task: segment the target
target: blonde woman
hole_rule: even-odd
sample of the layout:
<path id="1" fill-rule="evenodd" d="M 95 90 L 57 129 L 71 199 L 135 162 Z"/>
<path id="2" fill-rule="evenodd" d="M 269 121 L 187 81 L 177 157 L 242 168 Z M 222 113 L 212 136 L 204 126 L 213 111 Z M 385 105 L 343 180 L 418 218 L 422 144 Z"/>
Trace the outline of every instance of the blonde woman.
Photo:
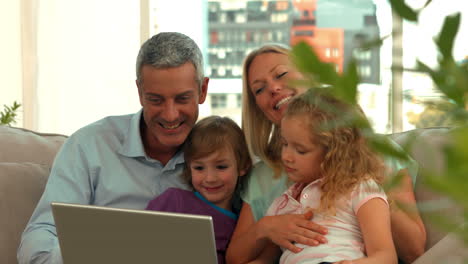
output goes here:
<path id="1" fill-rule="evenodd" d="M 266 45 L 251 52 L 245 59 L 243 73 L 243 128 L 251 154 L 261 160 L 252 169 L 247 188 L 242 196 L 244 202 L 239 219 L 227 252 L 227 263 L 245 263 L 255 260 L 263 250 L 269 241 L 281 247 L 297 253 L 301 250 L 295 243 L 314 246 L 327 242 L 327 229 L 314 222 L 312 213 L 265 216 L 266 211 L 274 199 L 283 193 L 288 188 L 287 177 L 281 168 L 281 147 L 279 137 L 280 122 L 282 118 L 290 100 L 297 95 L 305 92 L 305 88 L 291 87 L 291 81 L 302 78 L 302 74 L 295 69 L 289 56 L 289 49 L 279 45 Z M 393 239 L 399 258 L 405 262 L 410 263 L 423 253 L 426 239 L 425 227 L 416 209 L 410 213 L 393 207 L 391 213 L 391 224 Z M 415 179 L 417 166 L 414 162 L 402 163 L 396 160 L 385 160 L 390 172 L 404 174 L 402 184 L 387 194 L 389 199 L 404 203 L 408 206 L 416 208 L 412 179 Z"/>

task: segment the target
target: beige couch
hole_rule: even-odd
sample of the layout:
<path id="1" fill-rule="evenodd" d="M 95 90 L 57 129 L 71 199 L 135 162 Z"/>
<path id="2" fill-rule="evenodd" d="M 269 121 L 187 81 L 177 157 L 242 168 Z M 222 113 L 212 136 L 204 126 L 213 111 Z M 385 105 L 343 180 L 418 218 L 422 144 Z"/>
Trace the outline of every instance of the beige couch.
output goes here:
<path id="1" fill-rule="evenodd" d="M 42 134 L 22 129 L 8 127 L 0 125 L 0 239 L 0 263 L 10 264 L 17 263 L 16 258 L 16 251 L 20 241 L 20 237 L 43 191 L 50 169 L 53 160 L 58 150 L 67 137 L 54 134 Z"/>
<path id="2" fill-rule="evenodd" d="M 62 143 L 66 140 L 66 136 L 54 134 L 42 134 L 22 129 L 0 126 L 0 210 L 1 214 L 0 221 L 0 263 L 16 263 L 16 251 L 19 244 L 21 234 L 44 188 L 54 157 Z M 439 149 L 445 140 L 446 128 L 418 129 L 416 139 L 411 139 L 411 133 L 407 132 L 391 135 L 397 142 L 401 143 L 410 140 L 415 141 L 411 153 L 416 160 L 420 163 L 420 167 L 432 170 L 440 170 L 444 165 Z M 436 263 L 447 263 L 447 257 L 451 256 L 450 263 L 454 263 L 452 255 L 461 255 L 461 249 L 459 241 L 451 236 L 444 238 L 443 243 L 435 244 L 445 236 L 447 232 L 443 232 L 434 227 L 429 221 L 427 216 L 423 213 L 423 217 L 428 233 L 428 240 L 426 248 L 431 250 L 415 263 L 421 264 Z M 419 178 L 416 184 L 416 193 L 418 201 L 428 201 L 441 198 L 423 187 L 423 179 Z M 443 256 L 443 259 L 438 259 L 437 256 Z M 449 209 L 452 214 L 453 209 Z"/>

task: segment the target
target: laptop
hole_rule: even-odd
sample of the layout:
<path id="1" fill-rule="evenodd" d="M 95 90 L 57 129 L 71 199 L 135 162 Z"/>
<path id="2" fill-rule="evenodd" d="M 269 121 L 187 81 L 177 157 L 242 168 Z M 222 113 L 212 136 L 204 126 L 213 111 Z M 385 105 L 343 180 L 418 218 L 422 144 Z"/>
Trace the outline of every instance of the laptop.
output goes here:
<path id="1" fill-rule="evenodd" d="M 64 264 L 98 264 L 110 263 L 114 264 L 145 263 L 197 263 L 216 264 L 217 260 L 214 231 L 211 216 L 171 213 L 142 210 L 121 209 L 97 206 L 62 203 L 51 203 L 52 209 Z"/>

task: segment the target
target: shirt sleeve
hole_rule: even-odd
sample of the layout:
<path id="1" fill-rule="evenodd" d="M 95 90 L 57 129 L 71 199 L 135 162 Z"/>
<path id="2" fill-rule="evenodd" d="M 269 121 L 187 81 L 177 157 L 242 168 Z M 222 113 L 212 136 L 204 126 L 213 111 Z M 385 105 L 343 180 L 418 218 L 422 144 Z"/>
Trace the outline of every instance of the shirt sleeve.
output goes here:
<path id="1" fill-rule="evenodd" d="M 413 159 L 410 156 L 409 159 L 405 161 L 400 160 L 393 157 L 384 157 L 384 161 L 387 168 L 387 176 L 394 177 L 398 171 L 399 171 L 403 169 L 407 169 L 409 174 L 410 175 L 412 180 L 413 186 L 415 186 L 415 184 L 418 172 L 419 166 L 417 162 Z M 391 144 L 397 148 L 401 149 L 401 146 L 391 139 L 390 140 Z"/>
<path id="2" fill-rule="evenodd" d="M 351 193 L 351 201 L 353 210 L 356 215 L 361 206 L 370 200 L 376 198 L 381 199 L 388 205 L 387 197 L 385 193 L 381 187 L 373 180 L 369 180 L 362 183 Z"/>
<path id="3" fill-rule="evenodd" d="M 84 153 L 83 145 L 79 144 L 76 137 L 72 136 L 66 140 L 56 157 L 43 194 L 36 207 L 22 235 L 20 245 L 17 254 L 18 262 L 21 264 L 50 263 L 59 264 L 63 262 L 60 252 L 56 229 L 50 204 L 55 201 L 86 204 L 90 204 L 92 197 L 91 179 Z"/>

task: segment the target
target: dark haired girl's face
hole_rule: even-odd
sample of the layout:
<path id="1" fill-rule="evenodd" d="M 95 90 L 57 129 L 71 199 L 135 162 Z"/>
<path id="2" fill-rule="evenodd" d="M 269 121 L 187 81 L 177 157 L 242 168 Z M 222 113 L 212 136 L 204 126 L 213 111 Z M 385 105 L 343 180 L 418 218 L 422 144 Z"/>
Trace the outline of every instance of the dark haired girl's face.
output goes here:
<path id="1" fill-rule="evenodd" d="M 238 177 L 245 174 L 245 171 L 239 171 L 237 161 L 231 148 L 226 148 L 215 151 L 207 156 L 198 158 L 191 160 L 189 165 L 191 172 L 193 188 L 209 201 L 218 206 L 227 210 L 231 210 L 231 200 L 236 187 Z"/>

